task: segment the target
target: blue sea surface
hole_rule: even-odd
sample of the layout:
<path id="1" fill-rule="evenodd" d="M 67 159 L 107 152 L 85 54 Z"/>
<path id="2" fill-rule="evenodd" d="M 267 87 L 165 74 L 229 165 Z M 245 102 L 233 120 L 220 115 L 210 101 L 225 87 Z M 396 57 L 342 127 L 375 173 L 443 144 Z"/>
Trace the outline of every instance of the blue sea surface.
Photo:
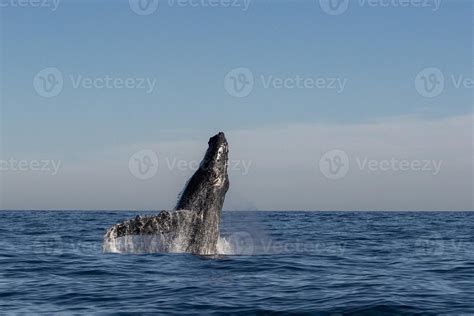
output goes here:
<path id="1" fill-rule="evenodd" d="M 106 314 L 129 313 L 202 314 L 270 314 L 287 313 L 321 315 L 447 315 L 474 314 L 474 212 L 223 212 L 221 227 L 222 242 L 227 248 L 221 255 L 206 257 L 184 254 L 130 254 L 102 253 L 102 238 L 106 228 L 118 222 L 146 212 L 38 211 L 1 211 L 0 216 L 0 314 L 36 313 L 53 314 Z"/>

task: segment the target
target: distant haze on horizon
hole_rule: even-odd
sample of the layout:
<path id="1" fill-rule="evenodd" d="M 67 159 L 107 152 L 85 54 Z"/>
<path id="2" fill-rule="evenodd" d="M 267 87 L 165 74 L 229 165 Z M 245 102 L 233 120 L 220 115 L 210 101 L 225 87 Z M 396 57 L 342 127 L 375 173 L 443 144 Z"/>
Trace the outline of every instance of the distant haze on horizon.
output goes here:
<path id="1" fill-rule="evenodd" d="M 237 6 L 226 7 L 226 0 L 217 0 L 215 6 L 206 5 L 206 1 L 149 1 L 146 7 L 135 1 L 49 1 L 50 7 L 35 7 L 32 0 L 20 7 L 13 1 L 2 2 L 0 29 L 0 125 L 0 210 L 156 210 L 173 208 L 179 193 L 202 159 L 209 137 L 224 130 L 230 146 L 230 186 L 224 210 L 389 210 L 437 211 L 473 210 L 473 120 L 473 3 L 469 1 L 428 1 L 429 6 L 415 6 L 416 1 L 408 1 L 406 6 L 382 5 L 384 1 L 342 1 L 342 6 L 329 6 L 329 0 L 276 1 L 236 0 Z"/>

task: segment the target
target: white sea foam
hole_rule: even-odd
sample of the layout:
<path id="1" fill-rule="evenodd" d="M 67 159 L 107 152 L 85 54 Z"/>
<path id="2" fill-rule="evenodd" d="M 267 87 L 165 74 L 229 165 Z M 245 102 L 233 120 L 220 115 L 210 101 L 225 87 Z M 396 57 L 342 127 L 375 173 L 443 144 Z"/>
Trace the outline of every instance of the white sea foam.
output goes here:
<path id="1" fill-rule="evenodd" d="M 172 253 L 183 253 L 188 252 L 192 234 L 197 218 L 195 212 L 184 210 L 169 212 L 170 219 L 166 222 L 162 222 L 155 217 L 140 217 L 115 225 L 108 230 L 104 239 L 103 247 L 103 251 L 109 253 L 161 253 L 165 252 Z M 235 241 L 232 234 L 231 236 L 219 237 L 217 244 L 217 255 L 231 255 L 236 254 L 234 245 L 240 246 L 239 240 Z M 137 226 L 142 226 L 155 227 L 143 231 L 142 234 L 128 234 L 118 237 L 120 230 L 129 229 L 131 233 Z M 167 225 L 172 225 L 173 229 L 167 233 L 162 233 L 167 230 Z M 214 255 L 214 253 L 209 253 L 209 255 Z"/>
<path id="2" fill-rule="evenodd" d="M 103 251 L 107 253 L 161 253 L 165 252 L 172 253 L 186 253 L 186 237 L 181 235 L 173 239 L 171 243 L 168 244 L 161 235 L 129 235 L 126 236 L 105 240 L 103 244 Z M 219 237 L 217 244 L 217 255 L 232 255 L 236 253 L 233 244 L 228 237 Z"/>
<path id="3" fill-rule="evenodd" d="M 234 254 L 231 243 L 224 237 L 219 237 L 217 244 L 217 250 L 218 254 L 223 255 L 230 255 Z"/>

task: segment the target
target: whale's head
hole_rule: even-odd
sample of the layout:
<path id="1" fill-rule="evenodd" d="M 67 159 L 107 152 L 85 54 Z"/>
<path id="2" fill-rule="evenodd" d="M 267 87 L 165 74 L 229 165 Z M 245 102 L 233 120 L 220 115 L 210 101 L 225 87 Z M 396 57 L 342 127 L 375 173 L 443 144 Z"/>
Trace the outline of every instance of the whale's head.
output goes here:
<path id="1" fill-rule="evenodd" d="M 210 138 L 208 144 L 209 146 L 206 153 L 204 158 L 201 163 L 200 167 L 211 186 L 218 187 L 226 186 L 227 176 L 228 154 L 228 144 L 226 139 L 224 133 L 221 132 L 216 135 Z"/>
<path id="2" fill-rule="evenodd" d="M 208 212 L 220 212 L 229 184 L 227 169 L 228 163 L 228 144 L 226 139 L 224 133 L 220 132 L 209 139 L 208 148 L 202 161 L 198 169 L 190 179 L 183 191 L 177 203 L 176 209 L 184 209 Z"/>

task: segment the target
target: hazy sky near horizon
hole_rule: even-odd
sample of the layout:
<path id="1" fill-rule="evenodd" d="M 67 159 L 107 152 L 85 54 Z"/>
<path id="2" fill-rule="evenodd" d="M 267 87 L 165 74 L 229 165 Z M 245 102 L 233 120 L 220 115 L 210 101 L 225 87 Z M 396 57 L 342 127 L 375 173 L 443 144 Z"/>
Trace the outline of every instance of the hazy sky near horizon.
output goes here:
<path id="1" fill-rule="evenodd" d="M 215 0 L 142 0 L 94 1 L 50 0 L 37 7 L 35 0 L 5 0 L 1 2 L 0 56 L 1 68 L 1 96 L 0 209 L 172 209 L 179 192 L 205 151 L 208 138 L 220 130 L 225 132 L 230 144 L 230 188 L 225 209 L 304 210 L 473 210 L 473 2 L 466 0 L 375 0 L 369 1 L 303 0 L 299 1 Z"/>

